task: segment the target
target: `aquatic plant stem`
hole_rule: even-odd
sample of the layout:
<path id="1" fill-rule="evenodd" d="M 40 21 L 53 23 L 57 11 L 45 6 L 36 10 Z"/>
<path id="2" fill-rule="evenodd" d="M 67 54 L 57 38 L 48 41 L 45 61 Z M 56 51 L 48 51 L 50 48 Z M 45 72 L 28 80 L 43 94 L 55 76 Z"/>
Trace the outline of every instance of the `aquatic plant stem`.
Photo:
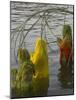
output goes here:
<path id="1" fill-rule="evenodd" d="M 36 22 L 32 25 L 24 36 L 21 44 L 20 45 L 21 47 L 23 43 L 25 38 L 26 38 L 27 35 L 30 31 L 36 24 L 40 19 L 42 17 L 39 17 Z"/>
<path id="2" fill-rule="evenodd" d="M 73 12 L 65 9 L 55 8 L 51 9 L 53 8 L 49 9 L 45 9 L 37 12 L 32 15 L 26 20 L 25 19 L 24 24 L 23 22 L 20 26 L 16 28 L 15 33 L 17 30 L 18 32 L 22 25 L 23 27 L 31 18 L 40 13 L 45 11 L 46 12 L 51 12 L 49 11 L 53 12 L 60 11 L 61 12 L 65 12 L 71 14 L 73 14 Z"/>

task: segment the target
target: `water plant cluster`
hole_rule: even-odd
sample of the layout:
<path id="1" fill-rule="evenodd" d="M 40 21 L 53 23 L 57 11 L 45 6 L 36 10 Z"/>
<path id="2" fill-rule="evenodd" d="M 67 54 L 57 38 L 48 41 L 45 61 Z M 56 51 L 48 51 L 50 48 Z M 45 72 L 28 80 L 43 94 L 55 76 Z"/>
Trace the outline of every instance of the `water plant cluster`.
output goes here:
<path id="1" fill-rule="evenodd" d="M 11 38 L 11 42 L 14 40 L 15 42 L 14 50 L 14 54 L 15 58 L 18 63 L 18 69 L 11 69 L 11 84 L 12 92 L 11 90 L 12 96 L 13 97 L 23 97 L 40 96 L 46 96 L 47 94 L 48 89 L 49 85 L 49 75 L 48 57 L 47 48 L 48 46 L 50 50 L 51 49 L 50 46 L 50 42 L 49 44 L 46 34 L 47 36 L 47 32 L 45 32 L 46 27 L 50 32 L 56 39 L 57 40 L 52 43 L 56 42 L 58 44 L 60 52 L 60 67 L 58 75 L 58 78 L 60 82 L 61 87 L 66 88 L 73 88 L 73 78 L 74 74 L 73 69 L 73 46 L 72 29 L 70 25 L 68 24 L 66 24 L 65 18 L 67 14 L 73 15 L 73 12 L 67 9 L 61 8 L 49 8 L 51 9 L 46 9 L 38 11 L 30 16 L 18 27 L 12 32 Z M 56 35 L 52 30 L 48 22 L 49 14 L 50 13 L 51 13 L 54 12 L 63 13 L 64 17 L 64 23 L 62 33 L 62 38 L 56 36 Z M 25 45 L 24 44 L 27 37 L 27 36 L 32 29 L 39 21 L 40 19 L 41 21 L 41 28 L 40 37 L 36 39 L 35 47 L 34 51 L 29 53 Z M 24 34 L 25 28 L 29 20 L 30 21 L 34 16 L 38 16 L 38 18 L 31 26 L 26 33 L 27 34 Z M 19 45 L 18 46 L 16 51 L 17 41 Z M 18 42 L 19 35 L 20 37 L 19 41 Z M 14 33 L 18 32 L 17 33 L 17 34 Z M 15 41 L 14 39 L 15 38 Z"/>

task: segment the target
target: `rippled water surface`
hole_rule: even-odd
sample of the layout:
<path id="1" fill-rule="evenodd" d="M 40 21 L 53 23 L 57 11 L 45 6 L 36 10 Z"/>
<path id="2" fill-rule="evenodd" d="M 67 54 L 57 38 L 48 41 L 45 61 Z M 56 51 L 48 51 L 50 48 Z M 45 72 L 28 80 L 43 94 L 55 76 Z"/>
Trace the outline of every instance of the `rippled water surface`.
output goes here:
<path id="1" fill-rule="evenodd" d="M 59 59 L 59 49 L 56 42 L 57 38 L 58 37 L 62 37 L 62 30 L 64 23 L 69 24 L 71 25 L 72 29 L 72 34 L 73 32 L 73 13 L 72 15 L 73 10 L 73 6 L 67 5 L 56 5 L 50 4 L 34 3 L 16 2 L 11 2 L 11 10 L 10 15 L 11 21 L 10 19 L 11 25 L 10 37 L 11 45 L 11 68 L 16 67 L 17 67 L 17 63 L 16 59 L 17 53 L 17 48 L 18 48 L 20 43 L 21 43 L 23 39 L 23 35 L 24 35 L 28 32 L 27 36 L 24 41 L 23 46 L 26 46 L 30 53 L 31 52 L 34 50 L 35 46 L 35 41 L 37 37 L 41 36 L 42 18 L 43 14 L 44 14 L 44 10 L 46 10 L 45 15 L 47 19 L 48 23 L 50 27 L 50 30 L 46 24 L 46 28 L 43 27 L 43 33 L 46 34 L 47 40 L 49 44 L 48 46 L 48 50 L 49 66 L 49 80 L 50 78 L 49 84 L 48 95 L 60 95 L 69 94 L 73 94 L 73 89 L 64 89 L 60 86 L 60 82 L 59 82 L 57 77 L 59 66 L 60 68 Z M 29 18 L 31 19 L 26 22 L 28 23 L 24 23 L 24 22 Z M 61 9 L 59 8 L 64 9 L 61 11 L 56 9 Z M 39 21 L 35 24 L 35 25 L 34 24 L 37 20 Z M 67 12 L 68 9 L 71 12 Z M 25 24 L 23 28 L 23 23 Z M 62 11 L 65 10 L 66 10 L 66 12 Z M 46 9 L 50 9 L 49 11 Z M 32 25 L 34 25 L 34 26 L 32 27 Z M 22 31 L 19 30 L 22 29 Z M 31 26 L 32 28 L 30 29 Z M 40 16 L 40 20 L 39 18 Z M 29 32 L 29 28 L 30 30 Z M 33 15 L 35 16 L 32 16 Z"/>

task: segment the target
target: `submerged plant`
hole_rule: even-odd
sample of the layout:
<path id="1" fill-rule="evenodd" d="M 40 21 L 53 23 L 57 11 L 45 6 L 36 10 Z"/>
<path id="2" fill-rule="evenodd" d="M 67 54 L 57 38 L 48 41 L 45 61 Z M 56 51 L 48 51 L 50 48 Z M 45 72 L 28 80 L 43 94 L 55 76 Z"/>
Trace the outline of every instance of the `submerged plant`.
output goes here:
<path id="1" fill-rule="evenodd" d="M 18 51 L 18 62 L 21 64 L 27 60 L 31 59 L 30 58 L 30 56 L 28 50 L 24 48 L 25 49 L 19 48 Z"/>
<path id="2" fill-rule="evenodd" d="M 37 96 L 43 96 L 47 95 L 48 88 L 49 82 L 49 78 L 48 65 L 48 61 L 47 46 L 46 41 L 42 39 L 38 38 L 37 37 L 35 50 L 31 58 L 31 60 L 35 66 L 35 76 L 33 78 L 33 87 L 34 95 Z"/>
<path id="3" fill-rule="evenodd" d="M 73 61 L 72 56 L 73 58 L 72 47 L 72 40 L 71 36 L 72 38 L 71 34 L 72 36 L 71 31 L 71 27 L 69 25 L 65 25 L 63 28 L 63 39 L 58 38 L 58 43 L 60 50 L 60 64 L 61 66 L 59 70 L 59 79 L 61 83 L 62 87 L 66 87 L 66 88 L 74 86 L 73 85 L 73 70 L 72 72 L 73 68 L 72 65 Z"/>
<path id="4" fill-rule="evenodd" d="M 34 68 L 34 64 L 30 61 L 30 57 L 28 51 L 25 49 L 19 48 L 18 51 L 19 65 L 19 66 L 16 76 L 15 75 L 16 79 L 14 80 L 12 80 L 12 85 L 13 83 L 12 87 L 12 91 L 13 97 L 27 97 L 32 96 L 32 80 L 33 76 L 35 73 Z"/>
<path id="5" fill-rule="evenodd" d="M 63 26 L 63 38 L 67 37 L 67 39 L 68 37 L 71 42 L 72 40 L 72 30 L 70 25 L 68 24 L 64 25 Z"/>

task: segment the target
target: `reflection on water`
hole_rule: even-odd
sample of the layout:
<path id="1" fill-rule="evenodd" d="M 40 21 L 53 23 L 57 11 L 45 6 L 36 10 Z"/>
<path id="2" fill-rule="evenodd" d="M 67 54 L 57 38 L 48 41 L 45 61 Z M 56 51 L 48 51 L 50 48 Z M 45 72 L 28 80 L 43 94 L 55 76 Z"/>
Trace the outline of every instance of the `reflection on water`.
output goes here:
<path id="1" fill-rule="evenodd" d="M 42 16 L 43 14 L 43 12 L 37 14 L 30 19 L 26 24 L 23 30 L 20 32 L 20 29 L 23 25 L 24 21 L 28 19 L 28 17 L 29 17 L 35 13 L 46 9 L 51 9 L 51 11 L 46 12 L 46 17 L 50 27 L 50 29 L 47 28 L 47 25 L 46 28 L 43 32 L 46 33 L 46 36 L 49 44 L 48 49 L 49 66 L 49 84 L 48 95 L 60 95 L 69 94 L 73 94 L 73 89 L 63 89 L 60 85 L 59 81 L 58 80 L 57 73 L 58 75 L 58 69 L 60 68 L 59 59 L 59 49 L 56 42 L 53 42 L 57 40 L 57 37 L 62 37 L 62 30 L 64 22 L 64 18 L 65 18 L 65 22 L 66 24 L 70 24 L 72 28 L 72 34 L 73 32 L 73 14 L 62 12 L 56 11 L 57 8 L 61 8 L 65 10 L 70 10 L 68 11 L 73 12 L 73 6 L 67 5 L 61 5 L 45 4 L 32 3 L 16 2 L 11 2 L 11 34 L 11 52 L 11 68 L 17 67 L 17 63 L 15 58 L 18 58 L 14 56 L 17 56 L 17 50 L 19 46 L 19 45 L 23 39 L 23 37 L 27 32 L 32 25 L 38 20 L 39 16 Z M 34 50 L 35 46 L 35 42 L 36 38 L 41 36 L 41 23 L 42 19 L 40 19 L 32 29 L 31 27 L 31 30 L 25 39 L 24 42 L 23 46 L 27 46 L 26 47 L 31 53 Z M 22 26 L 18 29 L 17 27 L 21 26 L 20 25 Z M 21 33 L 22 31 L 23 31 L 23 33 Z M 66 14 L 66 18 L 65 16 Z"/>

